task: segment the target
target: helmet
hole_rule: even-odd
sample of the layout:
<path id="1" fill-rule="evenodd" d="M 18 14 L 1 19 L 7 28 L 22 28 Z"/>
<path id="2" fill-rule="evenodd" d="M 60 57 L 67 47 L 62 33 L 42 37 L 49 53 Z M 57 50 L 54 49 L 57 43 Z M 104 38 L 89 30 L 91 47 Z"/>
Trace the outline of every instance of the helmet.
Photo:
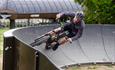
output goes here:
<path id="1" fill-rule="evenodd" d="M 81 12 L 77 12 L 75 17 L 73 18 L 73 22 L 74 24 L 78 24 L 81 23 L 81 22 L 84 17 L 83 13 Z"/>
<path id="2" fill-rule="evenodd" d="M 85 16 L 81 13 L 77 13 L 76 16 L 77 17 L 81 19 L 81 21 L 84 17 Z"/>

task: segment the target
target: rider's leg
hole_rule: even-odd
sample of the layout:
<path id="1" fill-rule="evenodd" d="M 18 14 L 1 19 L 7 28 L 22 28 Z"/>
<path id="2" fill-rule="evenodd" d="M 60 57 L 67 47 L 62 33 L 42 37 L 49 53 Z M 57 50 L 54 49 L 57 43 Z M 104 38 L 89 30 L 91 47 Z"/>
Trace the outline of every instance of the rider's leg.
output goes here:
<path id="1" fill-rule="evenodd" d="M 51 42 L 51 38 L 49 38 L 46 42 L 45 49 L 50 49 L 51 47 L 50 48 Z"/>
<path id="2" fill-rule="evenodd" d="M 54 29 L 54 32 L 57 33 L 61 31 L 61 27 L 60 27 L 56 29 Z"/>
<path id="3" fill-rule="evenodd" d="M 60 45 L 64 44 L 69 41 L 67 39 L 69 38 L 66 36 L 60 39 L 58 40 L 60 41 L 58 41 Z"/>
<path id="4" fill-rule="evenodd" d="M 47 40 L 46 42 L 45 49 L 50 49 L 51 48 L 51 44 L 54 40 L 56 36 L 56 33 L 54 32 L 50 32 L 50 36 Z"/>
<path id="5" fill-rule="evenodd" d="M 59 33 L 61 31 L 61 27 L 60 27 L 58 28 L 57 28 L 52 31 L 48 32 L 48 34 L 53 35 Z"/>
<path id="6" fill-rule="evenodd" d="M 52 40 L 49 40 L 48 42 L 47 40 L 45 48 L 48 49 L 50 49 L 49 45 L 50 46 L 54 48 L 51 49 L 55 50 L 58 48 L 59 44 L 59 43 L 55 41 L 51 43 L 51 42 L 49 44 L 49 41 L 50 41 Z M 51 35 L 51 39 L 56 39 L 55 38 L 56 36 L 59 32 L 60 34 L 61 28 L 60 26 L 59 28 L 55 29 L 54 30 L 49 32 L 50 33 L 47 33 Z M 54 37 L 54 38 L 53 38 L 53 37 Z"/>
<path id="7" fill-rule="evenodd" d="M 60 41 L 57 42 L 53 42 L 51 45 L 53 50 L 55 51 L 58 47 L 58 46 L 63 44 L 67 42 L 68 42 L 67 37 L 64 37 L 58 40 Z"/>

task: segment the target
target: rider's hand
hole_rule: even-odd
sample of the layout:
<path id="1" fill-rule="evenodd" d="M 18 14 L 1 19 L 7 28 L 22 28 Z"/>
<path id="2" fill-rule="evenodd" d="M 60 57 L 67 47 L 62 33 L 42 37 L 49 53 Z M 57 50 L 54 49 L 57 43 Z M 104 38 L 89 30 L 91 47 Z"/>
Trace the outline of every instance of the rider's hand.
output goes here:
<path id="1" fill-rule="evenodd" d="M 56 15 L 56 20 L 60 18 L 63 14 L 64 13 L 60 13 Z"/>
<path id="2" fill-rule="evenodd" d="M 72 43 L 72 39 L 70 38 L 66 39 L 71 43 Z"/>

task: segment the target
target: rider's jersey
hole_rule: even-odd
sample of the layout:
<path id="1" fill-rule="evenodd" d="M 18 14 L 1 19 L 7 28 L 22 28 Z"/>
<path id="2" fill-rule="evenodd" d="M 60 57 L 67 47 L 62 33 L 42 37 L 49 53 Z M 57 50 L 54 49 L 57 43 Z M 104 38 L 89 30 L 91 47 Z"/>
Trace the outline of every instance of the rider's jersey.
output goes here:
<path id="1" fill-rule="evenodd" d="M 74 12 L 67 12 L 63 13 L 63 15 L 59 18 L 62 19 L 68 17 L 70 18 L 70 22 L 66 24 L 62 27 L 62 31 L 66 31 L 67 32 L 67 36 L 70 38 L 72 38 L 72 40 L 76 40 L 82 36 L 83 29 L 85 26 L 85 24 L 83 20 L 80 21 L 82 22 L 75 24 L 73 23 L 72 20 L 76 15 L 76 13 Z"/>
<path id="2" fill-rule="evenodd" d="M 74 39 L 72 40 L 75 40 L 79 38 L 77 37 L 81 37 L 83 30 L 84 26 L 84 22 L 82 20 L 80 24 L 78 24 L 68 23 L 62 27 L 62 31 L 66 31 L 67 35 L 66 33 L 67 37 Z"/>
<path id="3" fill-rule="evenodd" d="M 78 31 L 78 30 L 80 27 L 80 25 L 76 25 L 71 23 L 67 23 L 66 26 L 65 24 L 63 28 L 62 26 L 62 30 L 67 32 L 68 37 L 72 37 L 76 35 Z"/>

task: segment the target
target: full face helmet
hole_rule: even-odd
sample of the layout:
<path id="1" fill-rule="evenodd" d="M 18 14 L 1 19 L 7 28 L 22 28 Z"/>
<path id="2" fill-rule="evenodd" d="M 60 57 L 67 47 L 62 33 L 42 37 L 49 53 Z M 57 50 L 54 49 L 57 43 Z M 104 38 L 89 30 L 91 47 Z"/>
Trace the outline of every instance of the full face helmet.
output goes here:
<path id="1" fill-rule="evenodd" d="M 83 13 L 78 13 L 77 12 L 76 17 L 81 19 L 81 21 L 84 17 Z"/>
<path id="2" fill-rule="evenodd" d="M 78 24 L 83 20 L 84 16 L 82 13 L 77 13 L 73 20 L 74 23 L 77 24 Z"/>

